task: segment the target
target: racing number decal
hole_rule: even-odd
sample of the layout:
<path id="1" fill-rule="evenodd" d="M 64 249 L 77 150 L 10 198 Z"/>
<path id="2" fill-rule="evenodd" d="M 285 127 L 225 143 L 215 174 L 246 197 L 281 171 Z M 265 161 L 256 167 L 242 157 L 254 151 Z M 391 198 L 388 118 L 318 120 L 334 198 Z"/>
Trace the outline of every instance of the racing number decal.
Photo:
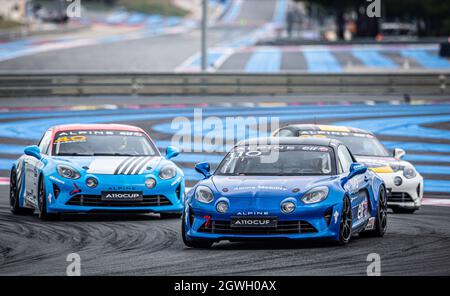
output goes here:
<path id="1" fill-rule="evenodd" d="M 357 217 L 359 221 L 360 220 L 364 217 L 364 207 L 363 203 L 360 203 L 358 207 Z"/>
<path id="2" fill-rule="evenodd" d="M 69 143 L 80 142 L 84 142 L 87 140 L 86 136 L 82 136 L 81 135 L 77 136 L 66 136 L 60 137 L 57 139 L 55 139 L 55 143 Z"/>
<path id="3" fill-rule="evenodd" d="M 363 202 L 358 205 L 357 218 L 359 220 L 360 220 L 366 217 L 368 213 L 367 199 L 366 198 Z"/>

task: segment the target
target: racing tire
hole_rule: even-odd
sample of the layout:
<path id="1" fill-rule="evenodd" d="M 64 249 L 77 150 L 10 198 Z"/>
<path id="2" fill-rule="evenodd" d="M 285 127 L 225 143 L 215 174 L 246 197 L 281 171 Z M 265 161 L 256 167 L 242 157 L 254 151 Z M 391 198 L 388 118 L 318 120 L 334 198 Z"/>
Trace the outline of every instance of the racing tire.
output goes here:
<path id="1" fill-rule="evenodd" d="M 182 217 L 182 213 L 160 213 L 160 218 L 163 219 L 180 219 Z"/>
<path id="2" fill-rule="evenodd" d="M 185 214 L 183 212 L 182 219 L 182 236 L 183 242 L 187 247 L 194 248 L 204 248 L 202 249 L 210 248 L 213 244 L 214 242 L 210 240 L 204 239 L 196 239 L 188 238 L 186 232 L 185 218 Z"/>
<path id="3" fill-rule="evenodd" d="M 42 177 L 39 179 L 38 192 L 38 200 L 39 214 L 39 218 L 44 221 L 54 221 L 59 219 L 60 218 L 60 214 L 56 213 L 48 213 L 47 208 L 47 201 L 46 196 L 44 179 Z"/>
<path id="4" fill-rule="evenodd" d="M 343 246 L 344 245 L 348 244 L 351 238 L 352 234 L 352 215 L 351 204 L 350 200 L 346 195 L 343 200 L 343 204 L 340 223 L 338 240 L 336 241 L 337 245 Z"/>
<path id="5" fill-rule="evenodd" d="M 412 208 L 404 208 L 398 207 L 396 208 L 392 208 L 392 211 L 397 214 L 411 214 L 415 213 L 418 209 Z"/>
<path id="6" fill-rule="evenodd" d="M 17 183 L 17 174 L 15 170 L 14 169 L 11 173 L 10 180 L 10 208 L 11 212 L 15 215 L 31 215 L 34 213 L 34 209 L 30 208 L 25 208 L 20 206 L 19 195 Z"/>
<path id="7" fill-rule="evenodd" d="M 373 230 L 366 231 L 360 233 L 360 236 L 365 237 L 383 237 L 386 231 L 387 227 L 387 213 L 388 209 L 387 202 L 387 196 L 386 191 L 384 187 L 381 187 L 379 195 L 377 210 L 377 216 L 375 222 L 375 226 Z"/>

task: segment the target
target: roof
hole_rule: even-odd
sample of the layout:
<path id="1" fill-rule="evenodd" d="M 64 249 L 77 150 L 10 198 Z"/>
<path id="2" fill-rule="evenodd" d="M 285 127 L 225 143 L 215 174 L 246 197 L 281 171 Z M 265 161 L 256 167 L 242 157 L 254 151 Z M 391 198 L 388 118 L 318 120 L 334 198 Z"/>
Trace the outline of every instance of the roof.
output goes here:
<path id="1" fill-rule="evenodd" d="M 298 129 L 296 130 L 315 131 L 337 132 L 348 132 L 352 133 L 373 134 L 369 131 L 357 128 L 343 126 L 327 125 L 305 124 L 290 124 L 283 127 L 284 128 L 288 127 Z"/>
<path id="2" fill-rule="evenodd" d="M 255 138 L 241 141 L 235 146 L 256 145 L 268 145 L 272 144 L 283 145 L 309 145 L 326 146 L 330 146 L 331 143 L 338 144 L 342 142 L 333 139 L 325 138 L 309 138 L 287 137 L 265 137 L 263 138 Z"/>
<path id="3" fill-rule="evenodd" d="M 144 131 L 140 128 L 135 126 L 119 124 L 69 124 L 65 125 L 60 125 L 52 127 L 51 129 L 56 132 L 64 131 L 85 130 L 110 130 L 127 131 L 142 132 Z"/>

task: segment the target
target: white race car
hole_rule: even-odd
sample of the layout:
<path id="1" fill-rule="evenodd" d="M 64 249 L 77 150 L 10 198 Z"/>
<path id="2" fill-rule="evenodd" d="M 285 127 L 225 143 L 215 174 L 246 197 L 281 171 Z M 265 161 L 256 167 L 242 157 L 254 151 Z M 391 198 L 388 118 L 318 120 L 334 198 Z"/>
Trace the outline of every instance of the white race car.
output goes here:
<path id="1" fill-rule="evenodd" d="M 391 157 L 386 149 L 376 137 L 368 131 L 349 127 L 324 125 L 302 124 L 284 126 L 274 132 L 272 136 L 283 137 L 322 137 L 331 138 L 339 140 L 349 148 L 357 160 L 357 161 L 365 164 L 373 171 L 379 174 L 385 182 L 388 192 L 388 205 L 394 212 L 401 213 L 412 213 L 419 209 L 422 203 L 423 191 L 423 178 L 416 170 L 412 164 L 401 159 L 405 155 L 405 151 L 399 148 L 395 149 Z"/>

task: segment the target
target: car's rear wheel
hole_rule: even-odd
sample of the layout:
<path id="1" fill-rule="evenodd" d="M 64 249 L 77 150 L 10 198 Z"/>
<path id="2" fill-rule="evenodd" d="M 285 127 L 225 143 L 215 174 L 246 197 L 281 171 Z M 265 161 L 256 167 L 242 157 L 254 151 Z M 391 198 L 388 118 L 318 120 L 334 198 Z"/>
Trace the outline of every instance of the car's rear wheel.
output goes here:
<path id="1" fill-rule="evenodd" d="M 12 213 L 16 215 L 31 215 L 34 213 L 34 209 L 30 208 L 25 208 L 20 206 L 19 195 L 18 185 L 17 180 L 17 174 L 15 170 L 14 169 L 11 173 L 10 180 L 10 208 Z"/>
<path id="2" fill-rule="evenodd" d="M 377 212 L 377 216 L 375 222 L 374 229 L 372 230 L 360 233 L 361 236 L 379 237 L 383 237 L 386 231 L 387 227 L 387 213 L 388 209 L 387 202 L 387 198 L 386 191 L 384 187 L 381 187 L 380 190 L 378 202 Z"/>
<path id="3" fill-rule="evenodd" d="M 187 234 L 185 222 L 185 215 L 183 212 L 182 221 L 182 236 L 184 244 L 188 247 L 193 248 L 210 248 L 213 244 L 214 242 L 210 240 L 204 239 L 194 239 L 187 236 Z"/>
<path id="4" fill-rule="evenodd" d="M 160 213 L 160 218 L 165 219 L 180 219 L 182 216 L 182 214 L 180 213 Z"/>
<path id="5" fill-rule="evenodd" d="M 39 214 L 39 218 L 42 220 L 47 221 L 51 221 L 56 220 L 60 218 L 60 215 L 56 213 L 48 213 L 47 204 L 46 193 L 44 179 L 40 177 L 38 188 L 38 198 Z"/>
<path id="6" fill-rule="evenodd" d="M 343 205 L 342 209 L 341 218 L 340 224 L 339 235 L 337 242 L 340 245 L 346 245 L 350 241 L 352 234 L 352 217 L 351 204 L 350 199 L 346 196 L 343 201 Z"/>

